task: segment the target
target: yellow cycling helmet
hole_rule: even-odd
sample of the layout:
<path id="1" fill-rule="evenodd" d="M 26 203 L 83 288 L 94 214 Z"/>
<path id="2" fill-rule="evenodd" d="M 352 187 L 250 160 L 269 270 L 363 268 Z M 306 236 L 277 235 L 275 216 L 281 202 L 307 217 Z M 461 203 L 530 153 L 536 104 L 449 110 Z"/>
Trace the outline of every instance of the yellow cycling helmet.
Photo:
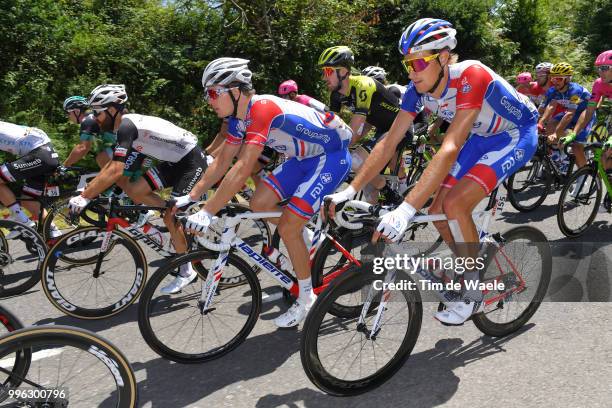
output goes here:
<path id="1" fill-rule="evenodd" d="M 553 65 L 553 66 L 550 70 L 550 75 L 555 76 L 568 76 L 573 75 L 574 71 L 573 67 L 570 64 L 563 62 Z"/>
<path id="2" fill-rule="evenodd" d="M 352 51 L 349 47 L 345 46 L 334 46 L 327 49 L 323 51 L 318 60 L 318 66 L 340 67 L 344 67 L 349 68 L 354 64 L 354 55 Z"/>

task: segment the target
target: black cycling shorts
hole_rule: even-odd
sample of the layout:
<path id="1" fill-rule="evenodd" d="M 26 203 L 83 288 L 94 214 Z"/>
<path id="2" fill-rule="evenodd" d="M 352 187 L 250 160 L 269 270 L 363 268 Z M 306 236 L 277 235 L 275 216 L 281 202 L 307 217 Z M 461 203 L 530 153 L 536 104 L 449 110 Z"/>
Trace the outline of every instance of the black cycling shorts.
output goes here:
<path id="1" fill-rule="evenodd" d="M 259 157 L 258 160 L 261 164 L 266 165 L 273 161 L 276 151 L 268 146 L 264 146 L 264 148 Z"/>
<path id="2" fill-rule="evenodd" d="M 207 167 L 207 163 L 206 156 L 199 146 L 195 146 L 189 153 L 176 163 L 164 162 L 146 172 L 144 177 L 151 188 L 154 191 L 170 187 L 172 187 L 172 196 L 176 197 L 188 194 L 204 173 Z"/>
<path id="3" fill-rule="evenodd" d="M 60 164 L 58 159 L 58 155 L 50 143 L 37 147 L 25 155 L 14 161 L 3 164 L 0 168 L 0 177 L 6 182 L 12 182 L 21 180 L 25 180 L 22 192 L 26 195 L 34 197 L 39 197 L 43 195 L 46 178 L 54 172 Z"/>

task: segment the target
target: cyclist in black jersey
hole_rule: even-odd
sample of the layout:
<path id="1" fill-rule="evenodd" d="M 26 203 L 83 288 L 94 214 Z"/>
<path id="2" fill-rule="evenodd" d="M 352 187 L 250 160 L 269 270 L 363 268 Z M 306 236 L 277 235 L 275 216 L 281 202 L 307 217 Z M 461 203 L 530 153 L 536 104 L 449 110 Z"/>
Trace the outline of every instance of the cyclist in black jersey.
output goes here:
<path id="1" fill-rule="evenodd" d="M 375 135 L 361 147 L 356 148 L 352 153 L 353 162 L 352 169 L 356 172 L 365 161 L 376 143 L 386 135 L 399 111 L 399 101 L 395 94 L 389 90 L 380 82 L 373 78 L 363 75 L 351 75 L 351 68 L 354 63 L 354 54 L 347 46 L 337 46 L 326 49 L 319 58 L 318 65 L 323 69 L 323 79 L 331 93 L 330 110 L 338 113 L 343 106 L 349 109 L 353 114 L 350 123 L 353 134 L 352 145 L 366 135 L 373 126 L 376 130 Z M 366 189 L 366 201 L 375 202 L 378 197 L 378 192 L 386 187 L 386 179 L 382 176 L 378 176 L 372 180 Z M 384 194 L 394 194 L 390 190 Z"/>
<path id="2" fill-rule="evenodd" d="M 80 143 L 76 144 L 62 165 L 69 167 L 73 165 L 82 159 L 92 148 L 97 138 L 96 161 L 100 169 L 109 162 L 113 155 L 113 148 L 116 142 L 116 136 L 112 131 L 102 132 L 93 115 L 87 113 L 88 104 L 86 98 L 82 96 L 71 96 L 64 101 L 63 108 L 70 122 L 80 125 Z"/>

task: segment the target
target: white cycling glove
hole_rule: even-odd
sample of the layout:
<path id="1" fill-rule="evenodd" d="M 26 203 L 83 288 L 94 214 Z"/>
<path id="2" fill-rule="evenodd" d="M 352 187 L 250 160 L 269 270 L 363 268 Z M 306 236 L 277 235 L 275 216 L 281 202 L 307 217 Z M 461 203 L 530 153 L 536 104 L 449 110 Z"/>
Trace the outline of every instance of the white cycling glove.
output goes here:
<path id="1" fill-rule="evenodd" d="M 213 218 L 211 214 L 204 210 L 201 210 L 196 213 L 188 217 L 186 225 L 186 230 L 191 230 L 197 232 L 205 232 L 208 228 L 212 222 Z"/>
<path id="2" fill-rule="evenodd" d="M 335 205 L 348 201 L 354 198 L 357 192 L 353 187 L 349 185 L 345 190 L 329 195 L 324 196 L 324 201 L 329 200 Z"/>
<path id="3" fill-rule="evenodd" d="M 382 216 L 380 222 L 377 227 L 377 231 L 381 232 L 382 236 L 386 237 L 393 242 L 399 241 L 406 231 L 409 223 L 416 213 L 417 211 L 414 207 L 406 202 L 404 202 L 394 210 Z"/>
<path id="4" fill-rule="evenodd" d="M 189 194 L 186 195 L 177 197 L 176 196 L 175 201 L 176 201 L 175 206 L 180 209 L 189 205 L 190 205 L 196 201 L 191 198 Z"/>
<path id="5" fill-rule="evenodd" d="M 74 214 L 80 214 L 81 211 L 89 204 L 91 200 L 86 198 L 81 195 L 73 197 L 69 200 L 69 211 Z"/>

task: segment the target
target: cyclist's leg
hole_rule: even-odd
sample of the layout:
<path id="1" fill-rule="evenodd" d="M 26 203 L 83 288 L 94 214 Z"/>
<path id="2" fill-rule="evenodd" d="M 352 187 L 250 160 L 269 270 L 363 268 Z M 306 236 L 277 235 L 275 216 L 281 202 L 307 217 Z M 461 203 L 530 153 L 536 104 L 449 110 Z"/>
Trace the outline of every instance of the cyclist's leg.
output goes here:
<path id="1" fill-rule="evenodd" d="M 101 170 L 107 163 L 111 161 L 113 154 L 111 149 L 110 148 L 106 148 L 99 152 L 96 156 L 96 162 L 98 165 Z"/>
<path id="2" fill-rule="evenodd" d="M 594 114 L 590 122 L 586 125 L 584 129 L 576 135 L 576 139 L 572 146 L 572 150 L 576 161 L 576 165 L 580 168 L 586 165 L 587 160 L 584 151 L 584 146 L 587 142 L 587 137 L 591 132 L 592 128 L 596 122 L 596 115 Z M 576 125 L 573 123 L 569 126 L 572 128 Z"/>
<path id="3" fill-rule="evenodd" d="M 276 204 L 281 201 L 293 195 L 304 175 L 297 159 L 292 158 L 279 166 L 271 173 L 262 179 L 256 187 L 255 193 L 250 202 L 250 208 L 254 211 L 259 212 L 266 211 L 281 211 L 281 208 Z M 268 219 L 268 221 L 274 224 L 278 224 L 279 219 Z"/>

